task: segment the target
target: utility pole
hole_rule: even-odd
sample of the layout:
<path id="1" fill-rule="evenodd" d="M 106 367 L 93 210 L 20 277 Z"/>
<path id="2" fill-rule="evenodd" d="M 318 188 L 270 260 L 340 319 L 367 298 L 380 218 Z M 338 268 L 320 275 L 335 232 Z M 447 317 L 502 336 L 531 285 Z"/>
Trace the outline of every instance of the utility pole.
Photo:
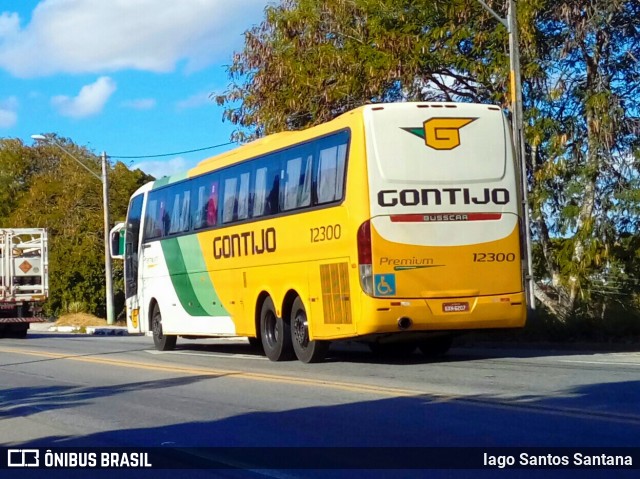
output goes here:
<path id="1" fill-rule="evenodd" d="M 109 192 L 108 173 L 108 158 L 106 152 L 103 151 L 101 156 L 102 174 L 103 198 L 104 222 L 104 253 L 105 269 L 106 303 L 107 324 L 111 325 L 115 324 L 115 318 L 113 300 L 113 285 L 112 266 L 110 252 L 110 226 L 109 203 Z"/>
<path id="2" fill-rule="evenodd" d="M 516 0 L 509 0 L 507 19 L 501 17 L 482 0 L 476 0 L 508 30 L 509 38 L 510 82 L 512 125 L 512 134 L 517 163 L 520 168 L 520 181 L 523 198 L 521 208 L 524 221 L 524 235 L 526 262 L 525 278 L 526 284 L 527 302 L 530 309 L 535 310 L 535 297 L 532 258 L 532 244 L 530 229 L 530 222 L 528 198 L 528 178 L 525 157 L 525 146 L 523 130 L 523 116 L 520 59 L 517 21 Z"/>
<path id="3" fill-rule="evenodd" d="M 109 207 L 108 174 L 108 157 L 105 151 L 101 154 L 102 175 L 99 175 L 90 168 L 81 160 L 65 148 L 53 137 L 46 137 L 40 134 L 35 134 L 30 136 L 35 140 L 47 142 L 54 145 L 60 149 L 81 166 L 93 176 L 102 182 L 103 190 L 104 241 L 105 286 L 106 298 L 107 325 L 111 325 L 115 324 L 115 318 L 113 300 L 113 289 L 112 266 L 110 252 L 110 224 Z"/>

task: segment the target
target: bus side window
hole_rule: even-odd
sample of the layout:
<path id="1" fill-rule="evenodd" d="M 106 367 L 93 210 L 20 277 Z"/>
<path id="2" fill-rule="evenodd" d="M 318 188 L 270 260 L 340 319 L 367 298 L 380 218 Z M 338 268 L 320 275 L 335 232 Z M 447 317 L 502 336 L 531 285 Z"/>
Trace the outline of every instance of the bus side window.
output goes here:
<path id="1" fill-rule="evenodd" d="M 205 225 L 206 211 L 206 189 L 204 185 L 196 185 L 195 194 L 194 208 L 192 212 L 192 218 L 193 228 L 197 230 L 201 228 Z"/>
<path id="2" fill-rule="evenodd" d="M 193 201 L 190 201 L 190 213 L 193 230 L 197 230 L 217 225 L 218 221 L 219 206 L 219 183 L 216 176 L 210 174 L 203 177 L 196 179 L 191 186 L 190 193 L 193 197 Z"/>
<path id="3" fill-rule="evenodd" d="M 278 211 L 279 197 L 279 174 L 275 174 L 271 187 L 267 196 L 266 201 L 265 215 L 277 214 Z"/>
<path id="4" fill-rule="evenodd" d="M 320 150 L 319 161 L 319 167 L 317 173 L 316 195 L 318 204 L 328 203 L 342 199 L 346 157 L 347 144 L 340 144 Z"/>
<path id="5" fill-rule="evenodd" d="M 237 203 L 238 197 L 237 190 L 238 178 L 234 175 L 233 177 L 229 177 L 224 180 L 223 206 L 222 223 L 228 223 L 237 220 Z"/>
<path id="6" fill-rule="evenodd" d="M 160 201 L 160 217 L 159 222 L 161 225 L 160 237 L 168 235 L 170 228 L 171 221 L 169 213 L 166 206 L 165 201 Z"/>
<path id="7" fill-rule="evenodd" d="M 302 160 L 301 156 L 296 158 L 288 159 L 286 162 L 286 167 L 284 180 L 282 182 L 282 188 L 280 188 L 280 208 L 284 211 L 297 208 L 298 204 L 298 190 L 301 173 Z"/>
<path id="8" fill-rule="evenodd" d="M 166 218 L 164 216 L 166 212 L 165 209 L 164 200 L 160 199 L 160 195 L 156 194 L 150 194 L 149 196 L 147 210 L 145 216 L 144 239 L 157 239 L 163 237 Z"/>
<path id="9" fill-rule="evenodd" d="M 301 152 L 298 148 L 296 157 L 287 160 L 286 165 L 285 176 L 280 185 L 280 210 L 285 211 L 311 205 L 311 193 L 312 155 Z"/>
<path id="10" fill-rule="evenodd" d="M 191 192 L 187 189 L 183 194 L 182 207 L 180 211 L 180 221 L 179 232 L 185 232 L 190 229 L 190 202 Z"/>
<path id="11" fill-rule="evenodd" d="M 250 193 L 250 201 L 253 205 L 251 212 L 251 218 L 257 218 L 264 216 L 273 215 L 277 213 L 278 209 L 280 186 L 280 167 L 276 157 L 272 156 L 261 159 L 254 173 L 255 178 Z"/>
<path id="12" fill-rule="evenodd" d="M 189 229 L 189 212 L 190 192 L 185 185 L 177 185 L 182 191 L 175 189 L 170 190 L 169 198 L 173 197 L 170 216 L 171 219 L 168 234 L 174 234 L 184 232 Z"/>
<path id="13" fill-rule="evenodd" d="M 237 213 L 237 219 L 240 220 L 248 218 L 249 214 L 249 199 L 250 177 L 250 173 L 242 173 L 240 176 L 240 182 L 238 194 Z"/>
<path id="14" fill-rule="evenodd" d="M 218 208 L 218 182 L 214 181 L 211 185 L 208 199 L 206 204 L 206 208 L 204 217 L 206 226 L 214 226 L 217 224 Z"/>
<path id="15" fill-rule="evenodd" d="M 311 203 L 311 185 L 312 173 L 313 157 L 310 153 L 307 157 L 305 167 L 300 178 L 299 186 L 298 191 L 298 206 L 309 206 Z"/>
<path id="16" fill-rule="evenodd" d="M 156 233 L 156 218 L 157 200 L 149 198 L 145 214 L 144 225 L 144 239 L 151 239 L 157 236 Z"/>
<path id="17" fill-rule="evenodd" d="M 259 217 L 265 214 L 266 198 L 267 194 L 266 192 L 267 188 L 266 184 L 267 180 L 267 167 L 264 167 L 256 169 L 255 174 L 254 187 L 252 191 L 253 199 L 253 207 L 251 213 L 252 218 Z"/>

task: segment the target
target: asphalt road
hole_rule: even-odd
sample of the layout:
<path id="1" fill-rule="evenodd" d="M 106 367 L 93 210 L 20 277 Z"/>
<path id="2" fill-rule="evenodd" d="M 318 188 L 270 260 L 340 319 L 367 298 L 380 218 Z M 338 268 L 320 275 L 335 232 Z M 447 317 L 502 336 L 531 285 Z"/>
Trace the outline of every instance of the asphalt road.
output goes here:
<path id="1" fill-rule="evenodd" d="M 308 365 L 295 361 L 274 364 L 253 351 L 244 341 L 214 340 L 193 341 L 179 340 L 177 351 L 165 353 L 154 352 L 150 338 L 133 336 L 109 337 L 30 332 L 26 340 L 4 338 L 0 342 L 0 444 L 10 447 L 159 447 L 172 448 L 275 447 L 275 460 L 299 447 L 334 448 L 474 448 L 472 452 L 508 447 L 516 451 L 553 447 L 589 451 L 605 448 L 640 446 L 640 352 L 620 353 L 564 351 L 454 348 L 447 357 L 434 362 L 417 355 L 405 360 L 379 359 L 357 344 L 332 348 L 325 363 Z M 612 470 L 498 469 L 489 467 L 476 471 L 431 470 L 428 477 L 522 477 L 564 477 L 578 471 L 581 477 L 608 477 Z M 351 471 L 307 470 L 293 474 L 262 470 L 231 456 L 218 459 L 247 468 L 243 472 L 207 471 L 207 477 L 249 477 L 244 474 L 273 477 L 364 477 Z M 380 477 L 426 477 L 413 471 L 378 472 Z M 617 470 L 614 477 L 637 477 L 637 471 Z M 385 460 L 368 449 L 372 463 Z M 210 454 L 212 450 L 195 450 L 197 454 Z M 370 470 L 365 477 L 379 477 Z"/>

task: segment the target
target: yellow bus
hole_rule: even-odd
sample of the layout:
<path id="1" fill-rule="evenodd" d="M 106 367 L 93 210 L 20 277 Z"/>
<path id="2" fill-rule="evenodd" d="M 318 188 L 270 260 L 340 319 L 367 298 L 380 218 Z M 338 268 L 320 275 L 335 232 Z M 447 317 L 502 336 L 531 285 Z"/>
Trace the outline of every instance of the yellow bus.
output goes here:
<path id="1" fill-rule="evenodd" d="M 354 340 L 368 343 L 374 352 L 414 352 L 418 347 L 426 356 L 446 353 L 454 335 L 469 330 L 523 327 L 526 316 L 521 229 L 521 195 L 508 124 L 499 106 L 456 103 L 394 103 L 366 105 L 306 131 L 276 133 L 206 160 L 182 175 L 167 177 L 146 184 L 132 195 L 126 221 L 112 229 L 112 256 L 124 259 L 128 331 L 152 335 L 158 350 L 174 349 L 177 338 L 242 336 L 263 349 L 268 358 L 275 361 L 296 358 L 304 362 L 322 361 L 331 341 Z"/>

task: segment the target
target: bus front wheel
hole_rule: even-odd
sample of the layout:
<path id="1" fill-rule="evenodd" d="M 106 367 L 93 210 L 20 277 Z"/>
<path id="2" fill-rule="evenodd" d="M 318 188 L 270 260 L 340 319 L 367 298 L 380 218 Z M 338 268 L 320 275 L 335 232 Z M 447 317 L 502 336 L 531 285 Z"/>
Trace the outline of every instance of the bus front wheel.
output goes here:
<path id="1" fill-rule="evenodd" d="M 154 344 L 157 350 L 162 351 L 174 350 L 177 340 L 177 336 L 173 335 L 166 335 L 163 333 L 162 322 L 162 318 L 159 306 L 156 304 L 154 307 L 152 317 L 152 327 Z"/>
<path id="2" fill-rule="evenodd" d="M 293 350 L 291 342 L 291 336 L 289 324 L 284 319 L 277 316 L 273 302 L 271 298 L 267 297 L 264 302 L 261 309 L 260 320 L 261 338 L 264 351 L 267 357 L 273 361 L 281 361 L 288 360 L 293 358 Z"/>
<path id="3" fill-rule="evenodd" d="M 291 313 L 291 330 L 293 347 L 296 355 L 299 360 L 305 363 L 309 363 L 320 362 L 325 358 L 329 345 L 328 341 L 309 340 L 307 315 L 301 299 L 298 296 L 294 301 Z"/>

